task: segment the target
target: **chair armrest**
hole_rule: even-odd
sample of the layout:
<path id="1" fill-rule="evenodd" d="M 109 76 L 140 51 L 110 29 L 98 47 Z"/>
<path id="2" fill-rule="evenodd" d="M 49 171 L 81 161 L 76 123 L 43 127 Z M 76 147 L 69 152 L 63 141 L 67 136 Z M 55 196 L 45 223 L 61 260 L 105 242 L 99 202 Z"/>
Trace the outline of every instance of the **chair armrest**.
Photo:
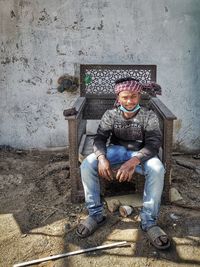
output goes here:
<path id="1" fill-rule="evenodd" d="M 152 109 L 156 112 L 159 118 L 160 122 L 161 129 L 163 134 L 163 142 L 162 146 L 161 159 L 165 166 L 166 170 L 166 172 L 170 172 L 171 165 L 172 159 L 171 154 L 172 156 L 173 140 L 173 122 L 176 118 L 176 116 L 163 104 L 161 100 L 155 97 L 152 97 L 150 101 L 150 105 Z"/>
<path id="2" fill-rule="evenodd" d="M 153 108 L 156 111 L 165 119 L 169 120 L 173 120 L 177 119 L 175 115 L 163 104 L 161 100 L 155 97 L 153 97 L 152 99 L 151 97 L 150 104 Z"/>
<path id="3" fill-rule="evenodd" d="M 153 97 L 150 101 L 151 108 L 156 112 L 158 116 L 159 116 L 161 129 L 163 133 L 163 141 L 162 146 L 160 151 L 161 153 L 161 159 L 164 165 L 165 169 L 165 173 L 164 192 L 163 196 L 165 200 L 166 203 L 170 202 L 169 196 L 169 192 L 171 185 L 171 174 L 172 168 L 171 170 L 172 163 L 172 159 L 173 139 L 173 122 L 176 118 L 176 116 L 162 103 L 160 99 Z"/>
<path id="4" fill-rule="evenodd" d="M 64 118 L 68 120 L 71 119 L 77 119 L 83 110 L 85 106 L 86 102 L 86 98 L 84 97 L 78 97 L 74 104 L 73 104 L 72 108 L 66 109 L 63 111 L 63 115 L 66 117 Z"/>
<path id="5" fill-rule="evenodd" d="M 83 111 L 85 107 L 86 102 L 86 98 L 84 97 L 78 97 L 78 98 L 75 102 L 72 108 L 64 110 L 63 114 L 68 122 L 68 138 L 69 150 L 70 168 L 74 170 L 74 169 L 78 169 L 78 161 L 79 153 L 78 151 L 80 142 L 82 138 L 83 134 L 85 134 L 86 130 L 86 125 L 87 121 L 83 118 Z"/>

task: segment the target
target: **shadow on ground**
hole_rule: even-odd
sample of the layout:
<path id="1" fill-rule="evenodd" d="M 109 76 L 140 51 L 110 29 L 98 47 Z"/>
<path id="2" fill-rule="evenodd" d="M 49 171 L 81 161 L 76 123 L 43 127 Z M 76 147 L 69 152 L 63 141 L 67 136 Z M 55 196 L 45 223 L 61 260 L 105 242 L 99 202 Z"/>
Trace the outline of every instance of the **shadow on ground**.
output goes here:
<path id="1" fill-rule="evenodd" d="M 159 251 L 154 248 L 139 229 L 138 214 L 133 214 L 127 218 L 123 218 L 116 214 L 108 214 L 108 223 L 87 239 L 80 239 L 75 233 L 77 223 L 87 215 L 83 204 L 72 204 L 70 200 L 70 192 L 71 186 L 69 178 L 69 167 L 67 150 L 55 152 L 24 151 L 8 149 L 0 151 L 0 225 L 1 236 L 0 241 L 0 266 L 11 266 L 15 263 L 67 252 L 101 245 L 107 243 L 122 241 L 127 241 L 131 246 L 93 252 L 42 264 L 37 266 L 71 267 L 76 266 L 156 266 L 200 266 L 200 240 L 199 183 L 200 179 L 198 173 L 179 164 L 174 159 L 172 181 L 174 186 L 180 191 L 184 200 L 183 205 L 193 207 L 189 209 L 176 206 L 162 206 L 159 223 L 172 239 L 172 247 L 167 251 Z"/>

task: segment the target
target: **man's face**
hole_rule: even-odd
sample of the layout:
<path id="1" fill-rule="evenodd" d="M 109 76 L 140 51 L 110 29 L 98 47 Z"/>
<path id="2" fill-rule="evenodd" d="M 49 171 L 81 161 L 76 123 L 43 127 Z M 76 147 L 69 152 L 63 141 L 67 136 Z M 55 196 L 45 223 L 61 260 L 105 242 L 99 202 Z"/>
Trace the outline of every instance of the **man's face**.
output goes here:
<path id="1" fill-rule="evenodd" d="M 125 91 L 123 91 L 119 93 L 118 100 L 120 104 L 128 110 L 130 110 L 134 109 L 139 102 L 140 100 L 140 94 L 135 92 Z"/>

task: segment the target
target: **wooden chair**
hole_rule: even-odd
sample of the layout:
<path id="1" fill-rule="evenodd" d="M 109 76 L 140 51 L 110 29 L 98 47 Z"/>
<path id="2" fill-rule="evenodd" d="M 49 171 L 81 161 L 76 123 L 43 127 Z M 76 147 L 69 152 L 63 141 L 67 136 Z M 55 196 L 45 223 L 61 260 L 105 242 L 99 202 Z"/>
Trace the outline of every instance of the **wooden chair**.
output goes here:
<path id="1" fill-rule="evenodd" d="M 89 154 L 93 152 L 92 147 L 92 135 L 87 134 L 86 130 L 87 120 L 99 120 L 107 109 L 112 108 L 115 100 L 114 87 L 114 83 L 116 79 L 129 76 L 139 79 L 142 82 L 156 81 L 156 65 L 80 65 L 80 95 L 74 104 L 72 109 L 64 110 L 63 114 L 68 122 L 69 154 L 70 165 L 71 193 L 71 200 L 75 203 L 83 201 L 84 195 L 80 177 L 80 161 Z M 157 97 L 151 97 L 147 94 L 142 96 L 141 104 L 147 106 L 155 111 L 159 117 L 161 129 L 163 133 L 163 143 L 159 153 L 159 156 L 165 167 L 165 179 L 163 197 L 163 203 L 169 203 L 169 192 L 171 181 L 171 161 L 172 149 L 173 127 L 173 120 L 177 118 L 172 113 Z M 144 177 L 135 173 L 133 181 L 135 188 L 135 192 L 143 192 L 144 182 Z"/>

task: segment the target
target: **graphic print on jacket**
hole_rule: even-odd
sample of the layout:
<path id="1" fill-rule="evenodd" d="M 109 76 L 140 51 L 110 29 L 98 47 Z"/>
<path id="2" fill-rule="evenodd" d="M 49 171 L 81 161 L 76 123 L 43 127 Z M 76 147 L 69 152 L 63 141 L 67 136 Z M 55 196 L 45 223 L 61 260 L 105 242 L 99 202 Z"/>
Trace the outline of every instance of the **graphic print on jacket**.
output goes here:
<path id="1" fill-rule="evenodd" d="M 102 154 L 106 155 L 106 142 L 111 135 L 110 142 L 112 144 L 116 144 L 121 145 L 129 149 L 134 151 L 138 151 L 139 155 L 137 156 L 143 161 L 144 161 L 158 153 L 162 138 L 161 132 L 160 130 L 158 117 L 156 115 L 153 111 L 146 108 L 142 107 L 136 115 L 135 117 L 128 119 L 124 118 L 123 112 L 116 108 L 111 110 L 107 110 L 104 114 L 101 120 L 98 128 L 97 133 L 94 139 L 94 151 L 97 157 Z"/>

